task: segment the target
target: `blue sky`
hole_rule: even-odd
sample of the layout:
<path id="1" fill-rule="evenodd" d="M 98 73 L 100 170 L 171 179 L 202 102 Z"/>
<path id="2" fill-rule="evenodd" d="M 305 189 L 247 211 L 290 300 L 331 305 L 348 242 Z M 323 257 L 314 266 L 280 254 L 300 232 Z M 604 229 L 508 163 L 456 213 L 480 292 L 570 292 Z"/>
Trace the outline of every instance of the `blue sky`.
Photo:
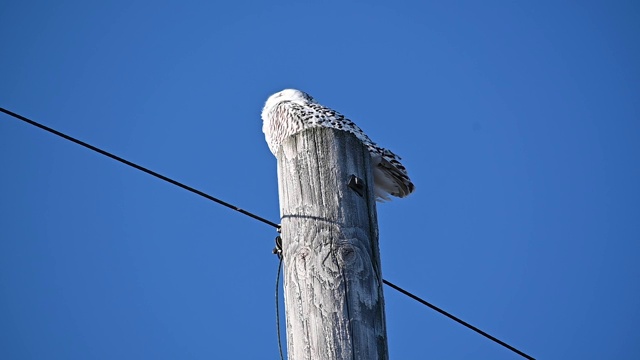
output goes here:
<path id="1" fill-rule="evenodd" d="M 16 1 L 0 3 L 0 105 L 278 222 L 276 162 L 265 144 L 259 114 L 267 96 L 288 86 L 301 89 L 356 121 L 375 141 L 401 155 L 418 190 L 411 197 L 378 206 L 383 276 L 539 359 L 636 359 L 640 357 L 640 137 L 640 7 L 633 1 L 534 2 L 284 2 Z M 0 119 L 0 359 L 277 359 L 274 290 L 277 260 L 271 253 L 275 231 L 265 225 L 1 114 Z M 389 351 L 392 359 L 518 359 L 517 355 L 385 287 Z"/>

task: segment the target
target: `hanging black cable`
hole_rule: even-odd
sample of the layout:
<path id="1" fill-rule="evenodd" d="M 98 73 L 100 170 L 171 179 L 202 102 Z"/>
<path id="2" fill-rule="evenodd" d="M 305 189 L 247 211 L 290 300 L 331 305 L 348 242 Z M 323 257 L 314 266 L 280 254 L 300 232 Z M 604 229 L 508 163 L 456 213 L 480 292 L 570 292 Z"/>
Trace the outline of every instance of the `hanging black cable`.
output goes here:
<path id="1" fill-rule="evenodd" d="M 279 262 L 276 281 L 275 296 L 276 319 L 278 347 L 281 360 L 284 360 L 283 350 L 281 336 L 280 323 L 279 300 L 279 284 L 281 272 L 282 264 L 282 257 L 283 256 L 279 255 Z"/>

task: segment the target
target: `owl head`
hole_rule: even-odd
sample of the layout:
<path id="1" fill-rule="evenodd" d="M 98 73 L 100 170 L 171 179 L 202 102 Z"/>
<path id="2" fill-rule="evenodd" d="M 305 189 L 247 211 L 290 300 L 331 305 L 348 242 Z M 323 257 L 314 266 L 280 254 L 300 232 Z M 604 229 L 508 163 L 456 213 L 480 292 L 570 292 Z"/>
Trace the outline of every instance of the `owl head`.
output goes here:
<path id="1" fill-rule="evenodd" d="M 302 91 L 294 89 L 285 89 L 270 96 L 267 100 L 264 107 L 263 112 L 268 112 L 280 103 L 288 101 L 297 103 L 302 105 L 317 102 L 310 95 Z"/>

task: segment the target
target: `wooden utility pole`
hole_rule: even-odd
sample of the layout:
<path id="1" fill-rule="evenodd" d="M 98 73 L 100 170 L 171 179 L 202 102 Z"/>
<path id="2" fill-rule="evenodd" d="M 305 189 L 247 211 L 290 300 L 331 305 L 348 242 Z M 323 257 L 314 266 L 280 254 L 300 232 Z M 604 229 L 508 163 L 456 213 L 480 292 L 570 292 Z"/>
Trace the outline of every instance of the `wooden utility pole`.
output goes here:
<path id="1" fill-rule="evenodd" d="M 289 360 L 362 359 L 367 360 L 388 359 L 384 305 L 378 239 L 377 217 L 369 152 L 355 136 L 344 131 L 326 128 L 313 128 L 288 138 L 278 152 L 279 193 L 282 225 L 282 238 L 288 355 Z"/>

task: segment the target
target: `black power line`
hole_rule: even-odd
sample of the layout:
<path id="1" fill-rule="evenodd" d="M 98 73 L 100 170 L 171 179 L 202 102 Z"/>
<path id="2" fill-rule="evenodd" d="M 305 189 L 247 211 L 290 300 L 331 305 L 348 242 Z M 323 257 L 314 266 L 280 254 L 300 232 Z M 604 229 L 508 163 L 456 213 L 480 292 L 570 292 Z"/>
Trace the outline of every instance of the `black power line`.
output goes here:
<path id="1" fill-rule="evenodd" d="M 276 228 L 280 228 L 280 225 L 270 221 L 264 218 L 242 209 L 224 201 L 214 197 L 194 188 L 167 177 L 151 170 L 101 149 L 51 128 L 46 126 L 3 108 L 0 108 L 0 111 L 39 128 L 49 132 L 87 148 L 127 165 L 151 175 L 196 194 L 253 218 L 264 223 L 272 226 Z"/>
<path id="2" fill-rule="evenodd" d="M 170 183 L 241 213 L 271 226 L 279 230 L 280 225 L 247 211 L 214 197 L 192 187 L 186 185 L 153 171 L 101 149 L 46 126 L 13 112 L 0 107 L 0 111 L 6 114 L 61 137 L 120 162 Z M 528 359 L 535 360 L 534 358 L 500 340 L 458 318 L 388 281 L 383 279 L 384 284 L 403 294 L 444 315 L 470 329 L 507 348 Z"/>
<path id="3" fill-rule="evenodd" d="M 439 308 L 432 304 L 407 291 L 392 283 L 384 279 L 383 278 L 383 283 L 403 294 L 411 298 L 436 311 L 449 318 L 474 331 L 499 344 L 509 349 L 526 358 L 531 360 L 535 360 L 534 358 L 519 350 L 500 340 L 476 327 Z"/>

